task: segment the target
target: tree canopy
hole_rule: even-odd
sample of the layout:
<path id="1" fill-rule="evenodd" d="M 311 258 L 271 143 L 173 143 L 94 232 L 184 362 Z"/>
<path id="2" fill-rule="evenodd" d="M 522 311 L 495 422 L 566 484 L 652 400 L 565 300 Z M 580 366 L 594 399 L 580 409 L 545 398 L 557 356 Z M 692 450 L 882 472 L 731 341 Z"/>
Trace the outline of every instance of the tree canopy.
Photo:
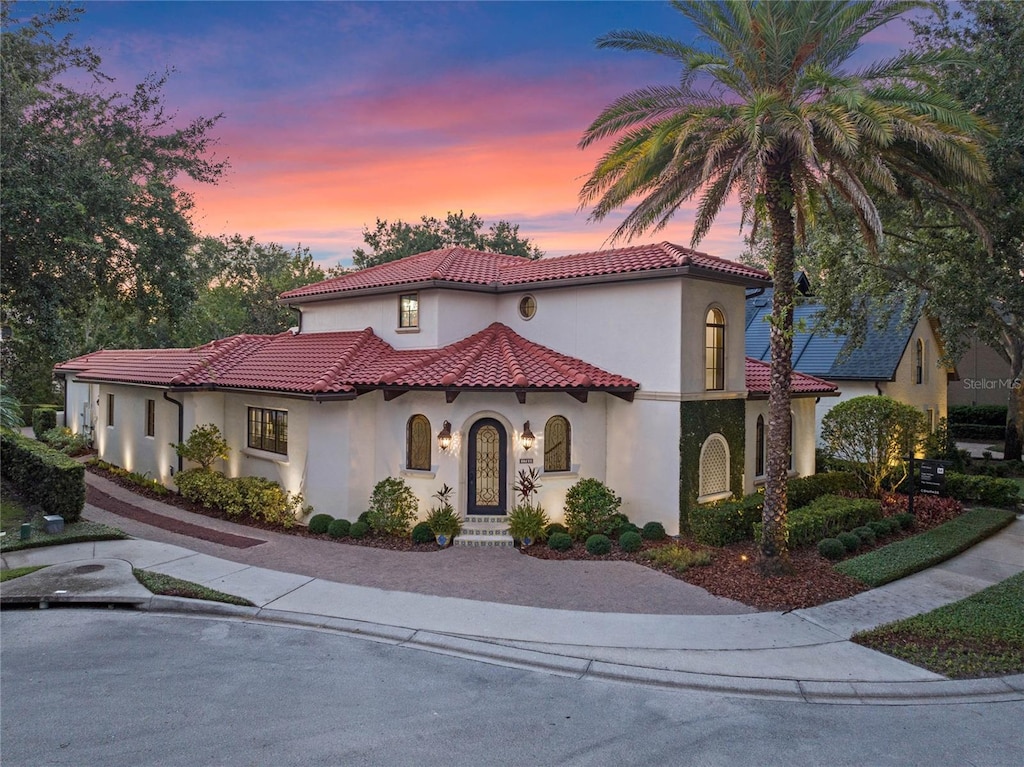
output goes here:
<path id="1" fill-rule="evenodd" d="M 189 215 L 194 201 L 177 183 L 183 175 L 200 182 L 215 183 L 226 168 L 225 162 L 212 160 L 212 131 L 220 116 L 181 120 L 165 109 L 162 92 L 167 76 L 150 75 L 126 92 L 117 91 L 102 70 L 100 57 L 90 48 L 76 45 L 72 35 L 58 36 L 58 29 L 74 21 L 81 10 L 64 5 L 30 7 L 37 15 L 19 20 L 14 3 L 2 4 L 0 122 L 4 145 L 0 167 L 0 215 L 3 221 L 0 291 L 6 340 L 3 345 L 4 368 L 14 394 L 30 400 L 47 398 L 52 364 L 81 350 L 81 321 L 103 304 L 117 311 L 119 318 L 130 325 L 137 345 L 159 345 L 161 325 L 178 319 L 195 297 L 187 255 L 195 239 Z"/>
<path id="2" fill-rule="evenodd" d="M 912 193 L 916 184 L 953 200 L 955 186 L 987 181 L 988 168 L 979 143 L 986 126 L 937 87 L 934 69 L 959 59 L 954 49 L 909 51 L 850 73 L 849 61 L 865 36 L 923 3 L 909 2 L 775 2 L 748 0 L 705 2 L 678 0 L 672 4 L 689 20 L 705 43 L 702 49 L 663 35 L 639 31 L 617 31 L 598 39 L 598 46 L 667 56 L 682 66 L 678 85 L 647 87 L 622 96 L 607 106 L 583 134 L 581 148 L 612 138 L 580 192 L 581 204 L 592 205 L 591 218 L 600 221 L 622 206 L 633 206 L 613 234 L 627 238 L 664 227 L 686 201 L 697 201 L 692 244 L 697 245 L 733 194 L 740 200 L 744 221 L 771 233 L 770 264 L 775 281 L 771 334 L 771 382 L 761 563 L 767 573 L 787 569 L 786 490 L 789 463 L 795 245 L 819 211 L 818 203 L 831 193 L 847 203 L 863 239 L 872 250 L 883 236 L 875 198 Z"/>
<path id="3" fill-rule="evenodd" d="M 536 258 L 543 255 L 540 249 L 527 238 L 519 236 L 519 225 L 502 220 L 484 229 L 485 222 L 478 216 L 460 211 L 456 213 L 449 212 L 443 221 L 423 215 L 419 224 L 410 224 L 401 220 L 391 222 L 378 218 L 374 230 L 364 229 L 363 238 L 370 251 L 356 247 L 353 252 L 353 262 L 357 270 L 432 250 L 457 246 L 483 251 Z"/>

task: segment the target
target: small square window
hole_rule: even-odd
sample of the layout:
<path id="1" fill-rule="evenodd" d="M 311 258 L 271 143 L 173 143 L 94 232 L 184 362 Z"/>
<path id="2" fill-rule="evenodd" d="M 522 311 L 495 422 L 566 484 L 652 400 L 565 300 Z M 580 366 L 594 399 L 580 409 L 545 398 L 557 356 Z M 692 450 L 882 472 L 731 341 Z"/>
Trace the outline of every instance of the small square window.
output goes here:
<path id="1" fill-rule="evenodd" d="M 399 305 L 399 328 L 419 328 L 418 293 L 400 294 Z"/>

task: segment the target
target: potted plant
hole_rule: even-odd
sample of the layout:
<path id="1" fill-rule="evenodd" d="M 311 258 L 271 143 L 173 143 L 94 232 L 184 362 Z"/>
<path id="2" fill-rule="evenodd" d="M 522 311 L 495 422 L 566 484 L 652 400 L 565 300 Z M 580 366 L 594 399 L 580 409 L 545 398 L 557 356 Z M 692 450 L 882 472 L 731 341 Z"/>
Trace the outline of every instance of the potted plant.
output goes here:
<path id="1" fill-rule="evenodd" d="M 513 488 L 519 497 L 520 501 L 508 515 L 509 532 L 513 538 L 520 540 L 524 548 L 529 546 L 534 542 L 543 538 L 549 521 L 546 514 L 541 506 L 533 503 L 533 498 L 541 487 L 539 480 L 540 472 L 535 468 L 519 470 L 518 479 Z"/>
<path id="2" fill-rule="evenodd" d="M 425 521 L 433 533 L 438 544 L 442 548 L 450 544 L 453 539 L 462 531 L 462 520 L 451 505 L 450 498 L 453 489 L 445 483 L 440 490 L 432 496 L 438 500 L 439 504 L 431 509 Z"/>

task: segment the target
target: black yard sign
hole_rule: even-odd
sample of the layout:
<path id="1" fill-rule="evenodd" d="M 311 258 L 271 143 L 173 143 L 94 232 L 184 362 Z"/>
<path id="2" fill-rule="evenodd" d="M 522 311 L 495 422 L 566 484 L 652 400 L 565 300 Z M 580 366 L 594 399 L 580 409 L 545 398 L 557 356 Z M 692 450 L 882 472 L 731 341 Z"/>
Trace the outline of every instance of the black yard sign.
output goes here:
<path id="1" fill-rule="evenodd" d="M 945 496 L 946 467 L 948 462 L 935 460 L 924 460 L 920 462 L 920 476 L 919 487 L 921 493 L 926 494 Z"/>

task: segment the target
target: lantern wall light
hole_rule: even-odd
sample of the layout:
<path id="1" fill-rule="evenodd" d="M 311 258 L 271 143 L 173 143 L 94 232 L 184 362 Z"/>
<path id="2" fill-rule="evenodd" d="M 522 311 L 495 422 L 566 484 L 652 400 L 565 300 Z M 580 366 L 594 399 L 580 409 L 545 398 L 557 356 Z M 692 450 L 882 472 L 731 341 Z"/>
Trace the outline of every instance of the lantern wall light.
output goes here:
<path id="1" fill-rule="evenodd" d="M 532 448 L 535 442 L 535 436 L 530 429 L 530 423 L 528 421 L 524 423 L 523 431 L 521 435 L 521 442 L 524 449 L 528 451 Z"/>
<path id="2" fill-rule="evenodd" d="M 449 421 L 445 420 L 441 430 L 438 434 L 438 446 L 442 451 L 446 450 L 450 447 L 452 440 L 451 425 Z"/>

